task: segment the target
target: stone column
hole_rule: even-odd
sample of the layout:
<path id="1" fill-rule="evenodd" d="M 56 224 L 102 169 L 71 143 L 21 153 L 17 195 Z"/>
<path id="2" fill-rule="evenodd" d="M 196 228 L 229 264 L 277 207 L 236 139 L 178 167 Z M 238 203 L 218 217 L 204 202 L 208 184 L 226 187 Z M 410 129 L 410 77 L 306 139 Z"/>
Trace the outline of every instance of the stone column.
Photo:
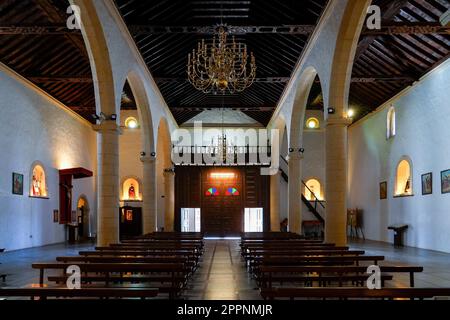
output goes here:
<path id="1" fill-rule="evenodd" d="M 174 231 L 175 206 L 175 172 L 170 169 L 164 171 L 165 189 L 165 206 L 164 225 L 165 231 L 169 232 Z"/>
<path id="2" fill-rule="evenodd" d="M 288 221 L 289 231 L 296 233 L 301 234 L 302 213 L 301 212 L 302 208 L 301 193 L 301 184 L 302 178 L 301 165 L 302 155 L 298 153 L 297 154 L 298 150 L 294 150 L 296 151 L 290 153 L 288 162 L 289 170 L 288 177 L 289 175 L 288 188 Z"/>
<path id="3" fill-rule="evenodd" d="M 143 224 L 143 234 L 147 234 L 152 233 L 156 231 L 157 203 L 156 180 L 156 158 L 149 156 L 144 156 L 140 158 L 143 165 L 143 196 L 142 194 L 143 202 L 143 210 L 142 214 Z"/>
<path id="4" fill-rule="evenodd" d="M 281 175 L 279 170 L 276 174 L 271 176 L 270 179 L 270 231 L 275 232 L 280 231 L 280 177 Z"/>
<path id="5" fill-rule="evenodd" d="M 119 150 L 119 141 L 120 127 L 113 121 L 107 121 L 102 124 L 94 126 L 94 130 L 98 132 L 98 160 L 97 201 L 97 246 L 106 246 L 110 244 L 119 242 Z"/>
<path id="6" fill-rule="evenodd" d="M 347 244 L 346 226 L 347 222 L 347 201 L 346 197 L 347 191 L 347 127 L 350 123 L 348 119 L 342 118 L 338 119 L 331 119 L 327 120 L 326 135 L 326 185 L 325 189 L 326 203 L 325 234 L 325 241 L 331 243 L 336 243 L 336 245 L 343 246 Z"/>

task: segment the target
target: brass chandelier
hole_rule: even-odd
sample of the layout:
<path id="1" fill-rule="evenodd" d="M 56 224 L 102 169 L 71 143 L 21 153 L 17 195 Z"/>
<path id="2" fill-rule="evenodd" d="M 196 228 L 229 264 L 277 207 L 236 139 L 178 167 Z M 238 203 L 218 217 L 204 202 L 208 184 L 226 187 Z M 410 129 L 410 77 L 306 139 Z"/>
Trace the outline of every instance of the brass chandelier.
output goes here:
<path id="1" fill-rule="evenodd" d="M 247 45 L 235 42 L 234 35 L 231 43 L 227 43 L 227 33 L 224 27 L 220 26 L 218 30 L 218 43 L 216 43 L 216 36 L 214 36 L 212 45 L 206 44 L 204 39 L 198 43 L 198 48 L 188 55 L 188 61 L 187 70 L 189 82 L 197 89 L 206 93 L 220 93 L 220 94 L 240 92 L 251 86 L 255 79 L 256 71 L 255 57 L 251 51 L 250 56 L 250 60 L 247 50 Z"/>

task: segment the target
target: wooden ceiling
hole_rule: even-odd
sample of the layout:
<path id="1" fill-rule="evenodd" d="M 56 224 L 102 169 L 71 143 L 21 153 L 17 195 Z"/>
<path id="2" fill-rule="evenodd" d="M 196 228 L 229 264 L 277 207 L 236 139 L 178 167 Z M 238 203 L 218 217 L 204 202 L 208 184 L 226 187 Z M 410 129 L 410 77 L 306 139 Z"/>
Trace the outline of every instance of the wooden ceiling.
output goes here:
<path id="1" fill-rule="evenodd" d="M 169 107 L 179 123 L 183 123 L 203 110 L 223 107 L 239 109 L 264 125 L 268 123 L 312 30 L 320 17 L 328 0 L 315 0 L 299 1 L 295 0 L 275 2 L 271 1 L 213 0 L 153 0 L 147 1 L 115 0 L 117 6 L 135 39 L 137 45 Z M 212 39 L 215 27 L 223 23 L 233 29 L 237 29 L 236 36 L 237 41 L 246 43 L 256 57 L 257 69 L 256 82 L 242 93 L 221 95 L 205 94 L 195 89 L 187 80 L 186 68 L 187 56 L 202 39 L 208 40 Z M 287 25 L 308 26 L 291 32 Z M 278 26 L 281 28 L 261 28 L 261 26 Z"/>
<path id="2" fill-rule="evenodd" d="M 80 32 L 69 33 L 66 25 L 68 1 L 32 0 L 1 0 L 0 5 L 0 61 L 31 81 L 85 118 L 93 121 L 92 115 L 95 111 L 95 99 L 89 60 L 83 39 Z M 47 28 L 39 29 L 35 26 L 62 26 L 62 32 L 57 32 L 53 34 L 46 32 Z M 27 27 L 28 31 L 22 29 L 19 27 Z"/>
<path id="3" fill-rule="evenodd" d="M 278 2 L 249 0 L 114 0 L 132 34 L 169 107 L 180 125 L 207 108 L 229 107 L 241 110 L 262 124 L 267 124 L 276 106 L 296 64 L 328 0 L 287 0 Z M 356 120 L 368 113 L 415 81 L 432 68 L 448 58 L 450 47 L 449 29 L 439 28 L 439 18 L 450 6 L 448 0 L 374 0 L 373 4 L 380 5 L 383 16 L 383 29 L 374 31 L 363 29 L 355 60 L 350 96 L 350 104 L 356 111 Z M 68 0 L 2 0 L 0 4 L 0 60 L 90 121 L 95 110 L 95 99 L 89 61 L 80 31 L 69 31 L 65 26 Z M 243 93 L 235 95 L 206 95 L 194 89 L 186 80 L 187 53 L 194 49 L 201 38 L 212 38 L 212 28 L 221 23 L 239 30 L 236 39 L 246 43 L 255 54 L 257 62 L 257 81 Z M 310 98 L 312 109 L 321 108 L 320 85 L 316 84 Z M 123 108 L 135 108 L 130 88 L 125 86 L 123 96 Z"/>
<path id="4" fill-rule="evenodd" d="M 371 112 L 382 104 L 419 79 L 426 73 L 449 58 L 450 46 L 450 28 L 442 28 L 438 19 L 450 8 L 450 2 L 446 0 L 400 0 L 396 1 L 386 0 L 375 0 L 371 3 L 380 6 L 382 14 L 382 26 L 392 26 L 373 31 L 365 29 L 359 43 L 354 63 L 350 93 L 350 105 L 356 110 L 355 121 Z"/>

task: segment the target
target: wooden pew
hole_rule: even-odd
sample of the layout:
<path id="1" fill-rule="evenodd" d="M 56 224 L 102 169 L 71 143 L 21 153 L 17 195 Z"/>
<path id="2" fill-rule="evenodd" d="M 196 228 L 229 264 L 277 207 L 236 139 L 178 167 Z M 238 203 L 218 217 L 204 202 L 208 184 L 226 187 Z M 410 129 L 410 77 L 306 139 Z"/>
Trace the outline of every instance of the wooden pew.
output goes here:
<path id="1" fill-rule="evenodd" d="M 141 251 L 139 250 L 135 251 L 131 251 L 125 250 L 124 251 L 118 250 L 105 250 L 101 251 L 79 251 L 79 256 L 90 257 L 88 256 L 96 257 L 107 256 L 130 257 L 144 257 L 159 256 L 157 257 L 169 256 L 186 257 L 189 262 L 194 262 L 197 267 L 199 260 L 198 256 L 191 251 L 186 251 L 182 250 L 178 251 L 149 251 L 145 250 Z"/>
<path id="2" fill-rule="evenodd" d="M 350 255 L 348 256 L 359 255 L 364 255 L 366 251 L 360 250 L 340 250 L 318 249 L 306 250 L 293 248 L 291 249 L 278 249 L 280 250 L 272 249 L 255 249 L 249 250 L 243 254 L 243 260 L 247 261 L 259 256 L 289 256 L 287 255 L 296 256 L 306 256 L 329 255 L 343 256 Z"/>
<path id="3" fill-rule="evenodd" d="M 174 253 L 179 252 L 183 252 L 195 256 L 197 261 L 202 255 L 202 252 L 193 247 L 189 248 L 166 247 L 156 246 L 158 247 L 142 246 L 110 246 L 108 247 L 95 247 L 96 252 L 102 253 L 103 252 L 109 252 L 113 251 L 122 252 L 131 252 L 129 253 L 137 252 L 148 253 L 152 252 L 157 253 L 167 253 L 172 252 Z"/>
<path id="4" fill-rule="evenodd" d="M 326 250 L 306 251 L 294 250 L 290 251 L 288 250 L 284 251 L 268 250 L 264 250 L 260 251 L 253 251 L 248 254 L 244 256 L 245 263 L 248 268 L 252 266 L 257 265 L 259 261 L 265 257 L 302 257 L 327 256 L 338 256 L 342 257 L 347 256 L 361 256 L 365 254 L 365 252 L 361 250 Z"/>
<path id="5" fill-rule="evenodd" d="M 304 237 L 298 234 L 289 232 L 252 232 L 250 233 L 242 233 L 241 235 L 241 239 L 244 240 L 259 240 L 278 239 L 304 239 Z"/>
<path id="6" fill-rule="evenodd" d="M 170 287 L 160 287 L 160 292 L 169 292 L 169 298 L 173 298 L 180 293 L 184 287 L 187 280 L 186 270 L 184 264 L 172 263 L 82 263 L 77 265 L 84 276 L 88 276 L 88 273 L 100 273 L 105 275 L 104 282 L 108 285 L 111 280 L 111 275 L 115 273 L 121 274 L 130 273 L 137 273 L 146 274 L 153 273 L 170 274 L 172 281 Z M 65 273 L 68 267 L 74 265 L 71 263 L 33 263 L 32 268 L 40 270 L 39 283 L 42 287 L 44 284 L 44 278 L 45 270 L 60 270 L 63 277 L 67 276 Z M 179 282 L 179 278 L 184 279 L 183 282 Z"/>
<path id="7" fill-rule="evenodd" d="M 195 270 L 195 262 L 189 261 L 187 257 L 173 256 L 152 256 L 148 257 L 112 256 L 89 256 L 85 257 L 81 256 L 62 256 L 56 258 L 56 261 L 66 263 L 129 263 L 167 263 L 182 264 L 185 266 L 185 270 L 188 275 L 193 274 Z"/>
<path id="8" fill-rule="evenodd" d="M 261 290 L 261 295 L 265 300 L 269 299 L 272 300 L 276 298 L 289 298 L 292 300 L 296 298 L 318 298 L 327 299 L 331 298 L 348 299 L 368 299 L 396 299 L 400 298 L 407 299 L 424 299 L 438 297 L 450 297 L 450 288 L 386 288 L 378 290 L 372 290 L 365 288 L 265 288 Z"/>
<path id="9" fill-rule="evenodd" d="M 353 274 L 367 274 L 367 267 L 363 266 L 260 266 L 257 279 L 258 283 L 263 284 L 266 282 L 269 287 L 269 281 L 278 282 L 278 281 L 289 282 L 290 277 L 294 282 L 296 276 L 306 274 L 317 274 L 318 276 L 327 275 L 335 275 L 339 276 Z M 416 273 L 423 272 L 423 267 L 413 266 L 379 266 L 382 274 L 395 273 L 408 273 L 410 276 L 410 287 L 414 287 L 414 274 Z"/>
<path id="10" fill-rule="evenodd" d="M 0 297 L 30 297 L 31 299 L 40 298 L 41 300 L 45 300 L 50 297 L 59 298 L 63 297 L 66 298 L 137 298 L 143 299 L 156 297 L 158 294 L 158 289 L 154 288 L 84 288 L 76 290 L 72 290 L 67 288 L 0 288 Z"/>

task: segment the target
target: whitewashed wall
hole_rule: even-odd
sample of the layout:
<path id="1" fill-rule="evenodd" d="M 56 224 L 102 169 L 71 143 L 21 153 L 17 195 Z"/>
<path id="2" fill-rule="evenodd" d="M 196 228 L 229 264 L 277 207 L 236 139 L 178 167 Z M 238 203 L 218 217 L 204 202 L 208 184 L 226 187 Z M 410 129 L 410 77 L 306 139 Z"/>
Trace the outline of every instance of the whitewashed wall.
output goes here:
<path id="1" fill-rule="evenodd" d="M 63 109 L 61 105 L 38 89 L 21 78 L 0 63 L 0 149 L 2 153 L 0 160 L 0 247 L 12 250 L 61 242 L 65 240 L 65 227 L 53 222 L 53 210 L 59 209 L 59 179 L 58 170 L 75 167 L 82 167 L 96 172 L 96 135 L 88 123 L 69 111 Z M 35 160 L 42 162 L 46 170 L 49 199 L 35 199 L 29 197 L 30 176 L 31 166 Z M 91 230 L 95 230 L 95 177 L 74 181 L 73 198 L 73 209 L 75 209 L 77 200 L 81 194 L 85 194 L 89 203 L 92 226 Z M 13 172 L 24 174 L 24 195 L 12 195 L 12 176 Z"/>
<path id="2" fill-rule="evenodd" d="M 353 126 L 349 130 L 349 178 L 348 203 L 349 207 L 358 207 L 364 209 L 364 230 L 366 238 L 376 240 L 393 242 L 393 233 L 386 228 L 391 224 L 408 224 L 409 228 L 406 233 L 405 244 L 409 246 L 450 252 L 450 194 L 441 194 L 440 179 L 440 172 L 450 168 L 450 149 L 449 145 L 450 129 L 450 103 L 448 97 L 450 78 L 450 59 L 447 62 L 425 77 L 418 83 L 391 101 L 382 106 L 379 111 Z M 413 197 L 393 198 L 396 166 L 402 156 L 409 156 L 413 164 Z M 388 110 L 392 104 L 396 108 L 397 134 L 393 139 L 386 140 L 386 118 Z M 433 195 L 422 196 L 421 175 L 433 171 Z M 388 181 L 388 199 L 379 200 L 379 183 L 383 181 Z"/>

